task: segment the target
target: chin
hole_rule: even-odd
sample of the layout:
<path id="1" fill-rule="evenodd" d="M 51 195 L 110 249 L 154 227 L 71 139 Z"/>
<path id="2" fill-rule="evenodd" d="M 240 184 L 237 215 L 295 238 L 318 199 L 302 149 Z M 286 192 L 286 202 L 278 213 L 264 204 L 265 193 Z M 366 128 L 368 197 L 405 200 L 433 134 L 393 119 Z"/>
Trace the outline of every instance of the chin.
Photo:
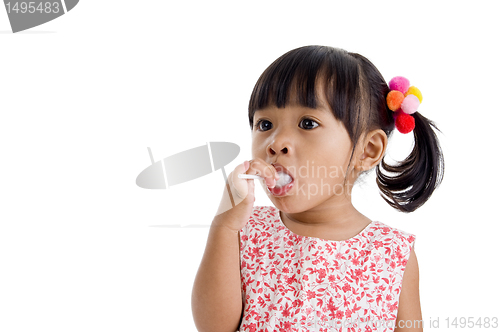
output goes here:
<path id="1" fill-rule="evenodd" d="M 297 200 L 298 197 L 294 196 L 290 196 L 278 197 L 271 196 L 270 198 L 275 207 L 282 212 L 291 214 L 304 212 L 314 207 L 314 203 Z"/>

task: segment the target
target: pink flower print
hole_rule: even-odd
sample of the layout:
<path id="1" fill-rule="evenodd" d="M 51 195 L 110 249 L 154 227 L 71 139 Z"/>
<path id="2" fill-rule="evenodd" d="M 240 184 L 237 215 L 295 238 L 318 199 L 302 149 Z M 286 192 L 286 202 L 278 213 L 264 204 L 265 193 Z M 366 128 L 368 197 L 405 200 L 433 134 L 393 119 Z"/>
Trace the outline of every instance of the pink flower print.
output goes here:
<path id="1" fill-rule="evenodd" d="M 298 299 L 297 299 L 292 303 L 292 307 L 296 308 L 297 307 L 302 307 L 303 303 L 304 302 Z"/>
<path id="2" fill-rule="evenodd" d="M 360 264 L 360 260 L 359 262 L 358 257 L 354 257 L 352 260 L 352 263 L 356 266 Z"/>
<path id="3" fill-rule="evenodd" d="M 306 315 L 310 315 L 313 311 L 314 310 L 310 307 L 307 307 L 306 310 Z"/>
<path id="4" fill-rule="evenodd" d="M 345 312 L 346 319 L 347 318 L 351 318 L 352 313 L 350 309 L 347 309 Z"/>
<path id="5" fill-rule="evenodd" d="M 374 245 L 376 249 L 377 249 L 383 246 L 383 243 L 380 241 L 376 240 L 375 242 L 374 240 Z"/>
<path id="6" fill-rule="evenodd" d="M 264 299 L 260 296 L 258 298 L 258 304 L 262 307 L 264 307 L 265 303 Z"/>
<path id="7" fill-rule="evenodd" d="M 343 291 L 346 292 L 351 291 L 351 286 L 349 284 L 345 284 L 342 288 Z"/>
<path id="8" fill-rule="evenodd" d="M 330 312 L 330 316 L 333 316 L 333 314 L 338 308 L 335 306 L 332 298 L 330 298 L 328 302 L 327 307 L 324 309 L 328 309 Z"/>
<path id="9" fill-rule="evenodd" d="M 392 261 L 389 266 L 389 271 L 392 271 L 390 272 L 394 271 L 395 267 L 396 267 L 396 263 L 393 261 Z"/>
<path id="10" fill-rule="evenodd" d="M 388 310 L 391 311 L 391 312 L 396 310 L 398 306 L 398 302 L 393 302 L 395 303 L 389 304 L 387 306 Z"/>
<path id="11" fill-rule="evenodd" d="M 293 241 L 290 240 L 286 243 L 290 246 L 293 246 L 294 242 L 293 244 Z"/>
<path id="12" fill-rule="evenodd" d="M 249 325 L 249 332 L 255 332 L 257 331 L 256 324 L 254 323 L 250 324 Z"/>
<path id="13" fill-rule="evenodd" d="M 396 253 L 396 255 L 399 261 L 403 258 L 404 258 L 404 255 L 402 253 L 400 248 L 397 248 Z"/>
<path id="14" fill-rule="evenodd" d="M 285 308 L 282 312 L 282 314 L 285 318 L 286 317 L 290 316 L 290 311 L 288 309 L 288 304 L 286 304 Z"/>
<path id="15" fill-rule="evenodd" d="M 407 263 L 407 259 L 403 259 L 401 262 L 401 264 L 404 268 L 405 267 Z"/>
<path id="16" fill-rule="evenodd" d="M 284 273 L 288 273 L 289 271 L 288 267 L 283 267 L 282 272 Z"/>
<path id="17" fill-rule="evenodd" d="M 319 273 L 318 275 L 320 279 L 323 279 L 326 275 L 326 271 L 325 269 L 321 269 L 320 268 Z"/>
<path id="18" fill-rule="evenodd" d="M 308 281 L 309 279 L 307 275 L 304 275 L 302 279 L 305 281 Z"/>
<path id="19" fill-rule="evenodd" d="M 307 296 L 308 300 L 309 300 L 316 297 L 316 295 L 314 291 L 308 290 L 307 292 Z"/>
<path id="20" fill-rule="evenodd" d="M 382 266 L 382 262 L 381 261 L 383 257 L 380 253 L 378 253 L 374 254 L 371 258 L 370 256 L 370 260 L 374 261 L 376 263 L 377 267 L 378 267 Z"/>
<path id="21" fill-rule="evenodd" d="M 248 240 L 248 236 L 246 235 L 242 235 L 241 240 L 246 242 Z"/>
<path id="22" fill-rule="evenodd" d="M 337 310 L 335 313 L 335 318 L 340 319 L 342 319 L 344 315 L 342 311 L 341 310 Z"/>
<path id="23" fill-rule="evenodd" d="M 253 237 L 251 241 L 253 244 L 257 244 L 258 242 L 257 236 L 256 236 L 254 237 Z"/>

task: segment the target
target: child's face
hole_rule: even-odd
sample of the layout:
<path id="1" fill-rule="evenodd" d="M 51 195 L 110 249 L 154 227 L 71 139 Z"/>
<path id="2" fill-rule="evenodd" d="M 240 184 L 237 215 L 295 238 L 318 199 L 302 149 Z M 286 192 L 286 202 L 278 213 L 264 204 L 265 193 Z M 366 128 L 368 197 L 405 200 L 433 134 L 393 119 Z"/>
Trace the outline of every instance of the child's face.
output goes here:
<path id="1" fill-rule="evenodd" d="M 349 196 L 354 179 L 347 177 L 346 187 L 344 182 L 351 153 L 352 145 L 346 129 L 341 122 L 335 119 L 324 98 L 318 100 L 321 104 L 315 109 L 294 105 L 279 109 L 275 105 L 255 112 L 252 133 L 252 152 L 253 158 L 260 158 L 269 164 L 278 163 L 284 166 L 293 177 L 294 185 L 284 196 L 277 196 L 272 194 L 265 188 L 273 204 L 279 209 L 286 212 L 296 212 L 305 211 L 320 205 L 344 201 L 346 192 Z"/>

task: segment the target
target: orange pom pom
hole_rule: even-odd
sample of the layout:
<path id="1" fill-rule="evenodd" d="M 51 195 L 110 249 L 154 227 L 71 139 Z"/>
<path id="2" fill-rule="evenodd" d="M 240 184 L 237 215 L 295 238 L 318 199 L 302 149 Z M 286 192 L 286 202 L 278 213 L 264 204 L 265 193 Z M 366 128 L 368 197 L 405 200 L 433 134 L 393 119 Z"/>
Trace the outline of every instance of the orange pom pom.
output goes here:
<path id="1" fill-rule="evenodd" d="M 421 104 L 422 102 L 422 95 L 421 91 L 417 88 L 413 86 L 411 86 L 408 90 L 405 95 L 405 97 L 409 95 L 410 94 L 415 95 L 419 100 Z"/>
<path id="2" fill-rule="evenodd" d="M 397 90 L 393 90 L 388 93 L 386 100 L 387 98 L 387 104 L 389 109 L 393 111 L 395 111 L 399 109 L 405 97 L 402 92 L 401 92 Z"/>

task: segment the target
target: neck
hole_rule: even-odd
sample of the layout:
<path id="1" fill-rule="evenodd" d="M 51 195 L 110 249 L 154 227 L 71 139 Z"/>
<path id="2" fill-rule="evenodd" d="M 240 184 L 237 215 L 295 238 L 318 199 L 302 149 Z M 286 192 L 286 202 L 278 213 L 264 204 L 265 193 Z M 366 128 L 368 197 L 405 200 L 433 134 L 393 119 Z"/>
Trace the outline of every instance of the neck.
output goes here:
<path id="1" fill-rule="evenodd" d="M 343 198 L 339 197 L 334 201 L 326 201 L 311 209 L 301 212 L 296 213 L 280 212 L 280 216 L 284 223 L 290 230 L 305 234 L 310 233 L 329 231 L 344 230 L 362 227 L 371 221 L 355 209 L 350 200 L 344 196 Z"/>

